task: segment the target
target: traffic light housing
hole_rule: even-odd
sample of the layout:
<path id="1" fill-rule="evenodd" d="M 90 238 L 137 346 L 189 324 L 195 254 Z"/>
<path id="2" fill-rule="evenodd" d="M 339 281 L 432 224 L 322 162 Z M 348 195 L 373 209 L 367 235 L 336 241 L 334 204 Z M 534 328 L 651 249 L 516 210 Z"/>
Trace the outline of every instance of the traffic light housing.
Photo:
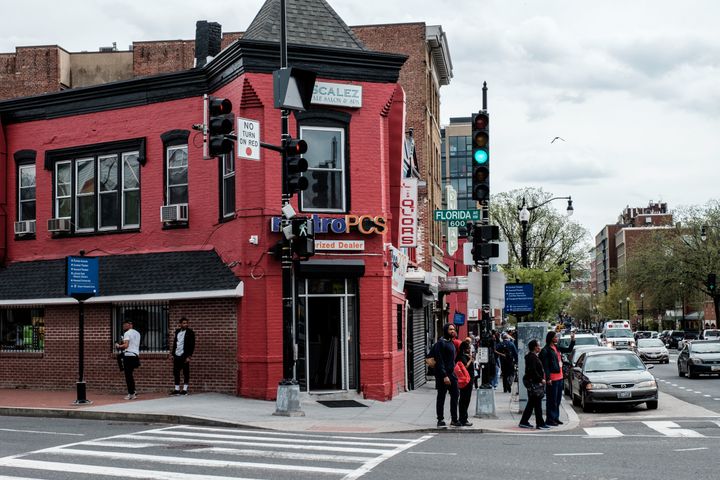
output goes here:
<path id="1" fill-rule="evenodd" d="M 489 117 L 486 111 L 482 111 L 473 116 L 472 131 L 472 199 L 481 202 L 487 202 L 490 196 L 489 177 Z"/>
<path id="2" fill-rule="evenodd" d="M 302 175 L 308 168 L 308 161 L 301 156 L 307 152 L 308 145 L 304 140 L 288 138 L 283 140 L 282 148 L 283 166 L 283 194 L 293 195 L 297 192 L 307 189 L 309 184 L 308 179 Z"/>
<path id="3" fill-rule="evenodd" d="M 232 104 L 230 100 L 225 98 L 218 98 L 210 97 L 206 103 L 206 125 L 207 133 L 208 157 L 216 157 L 231 152 L 233 148 L 233 141 L 225 136 L 234 130 L 234 119 L 232 113 Z"/>
<path id="4" fill-rule="evenodd" d="M 716 274 L 714 273 L 710 273 L 707 277 L 707 287 L 709 291 L 713 294 L 717 291 L 716 278 Z"/>
<path id="5" fill-rule="evenodd" d="M 479 225 L 475 224 L 473 230 L 473 247 L 472 249 L 473 261 L 477 262 L 500 256 L 499 255 L 499 245 L 493 241 L 499 239 L 499 227 L 495 225 Z"/>

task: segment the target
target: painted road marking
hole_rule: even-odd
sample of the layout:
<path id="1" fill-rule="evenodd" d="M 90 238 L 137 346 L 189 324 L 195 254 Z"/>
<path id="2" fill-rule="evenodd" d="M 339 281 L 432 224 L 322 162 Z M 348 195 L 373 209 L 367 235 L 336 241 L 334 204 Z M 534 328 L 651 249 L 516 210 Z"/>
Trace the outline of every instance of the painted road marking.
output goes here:
<path id="1" fill-rule="evenodd" d="M 598 452 L 591 452 L 587 453 L 562 453 L 554 454 L 554 456 L 597 456 L 604 455 L 604 453 Z"/>
<path id="2" fill-rule="evenodd" d="M 692 448 L 680 449 L 673 450 L 676 452 L 695 451 L 703 450 L 707 450 L 709 448 L 705 447 L 700 447 L 696 448 Z"/>
<path id="3" fill-rule="evenodd" d="M 677 423 L 669 421 L 645 421 L 647 422 L 642 422 L 650 428 L 659 432 L 660 433 L 669 437 L 692 437 L 696 438 L 705 436 L 693 430 L 686 429 L 682 429 Z"/>
<path id="4" fill-rule="evenodd" d="M 589 437 L 606 437 L 604 438 L 613 437 L 619 437 L 624 435 L 620 431 L 613 427 L 594 427 L 590 428 L 583 428 Z"/>
<path id="5" fill-rule="evenodd" d="M 0 431 L 12 432 L 25 433 L 32 433 L 39 434 L 54 435 L 77 436 L 85 436 L 85 434 L 73 433 L 54 432 L 46 431 L 24 430 L 0 428 Z"/>

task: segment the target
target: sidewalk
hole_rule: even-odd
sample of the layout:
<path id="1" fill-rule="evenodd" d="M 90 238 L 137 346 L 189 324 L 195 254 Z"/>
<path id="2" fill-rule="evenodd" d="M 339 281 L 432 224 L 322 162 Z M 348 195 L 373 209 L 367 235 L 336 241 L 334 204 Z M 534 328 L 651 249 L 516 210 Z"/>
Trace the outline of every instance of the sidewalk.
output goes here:
<path id="1" fill-rule="evenodd" d="M 215 393 L 199 393 L 186 396 L 170 397 L 159 393 L 141 394 L 136 400 L 126 401 L 119 395 L 89 391 L 86 396 L 93 404 L 77 406 L 72 403 L 75 399 L 75 391 L 48 391 L 0 389 L 0 415 L 77 418 L 223 426 L 314 432 L 339 432 L 372 433 L 446 431 L 462 433 L 509 432 L 536 433 L 518 427 L 519 419 L 517 396 L 495 391 L 496 418 L 474 418 L 476 398 L 474 393 L 469 408 L 471 427 L 436 429 L 434 384 L 431 382 L 416 390 L 400 394 L 391 401 L 383 402 L 357 398 L 357 402 L 366 406 L 331 408 L 317 402 L 316 398 L 303 394 L 301 398 L 301 408 L 305 415 L 301 417 L 274 416 L 275 402 L 250 399 Z M 565 398 L 561 408 L 561 420 L 566 423 L 552 431 L 571 430 L 578 426 L 579 420 L 571 406 L 566 406 Z M 449 417 L 449 397 L 446 401 L 446 417 Z"/>

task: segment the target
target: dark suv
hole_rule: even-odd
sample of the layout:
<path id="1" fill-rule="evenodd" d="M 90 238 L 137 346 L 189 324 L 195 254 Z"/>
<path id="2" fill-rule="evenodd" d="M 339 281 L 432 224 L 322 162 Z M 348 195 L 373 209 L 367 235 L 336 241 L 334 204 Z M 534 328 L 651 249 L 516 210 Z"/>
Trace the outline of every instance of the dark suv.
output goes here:
<path id="1" fill-rule="evenodd" d="M 669 334 L 665 338 L 665 342 L 668 348 L 673 348 L 677 349 L 679 343 L 683 340 L 685 336 L 685 332 L 681 330 L 671 330 Z"/>

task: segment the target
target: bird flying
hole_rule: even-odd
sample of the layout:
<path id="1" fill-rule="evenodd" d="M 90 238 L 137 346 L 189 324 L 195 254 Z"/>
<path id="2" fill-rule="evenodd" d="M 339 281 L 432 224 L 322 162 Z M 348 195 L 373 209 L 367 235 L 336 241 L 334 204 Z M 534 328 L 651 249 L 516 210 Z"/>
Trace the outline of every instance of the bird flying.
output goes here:
<path id="1" fill-rule="evenodd" d="M 555 137 L 551 140 L 551 144 L 555 142 L 557 139 L 558 141 L 558 139 L 563 141 L 564 143 L 566 140 L 558 136 L 557 136 Z"/>

